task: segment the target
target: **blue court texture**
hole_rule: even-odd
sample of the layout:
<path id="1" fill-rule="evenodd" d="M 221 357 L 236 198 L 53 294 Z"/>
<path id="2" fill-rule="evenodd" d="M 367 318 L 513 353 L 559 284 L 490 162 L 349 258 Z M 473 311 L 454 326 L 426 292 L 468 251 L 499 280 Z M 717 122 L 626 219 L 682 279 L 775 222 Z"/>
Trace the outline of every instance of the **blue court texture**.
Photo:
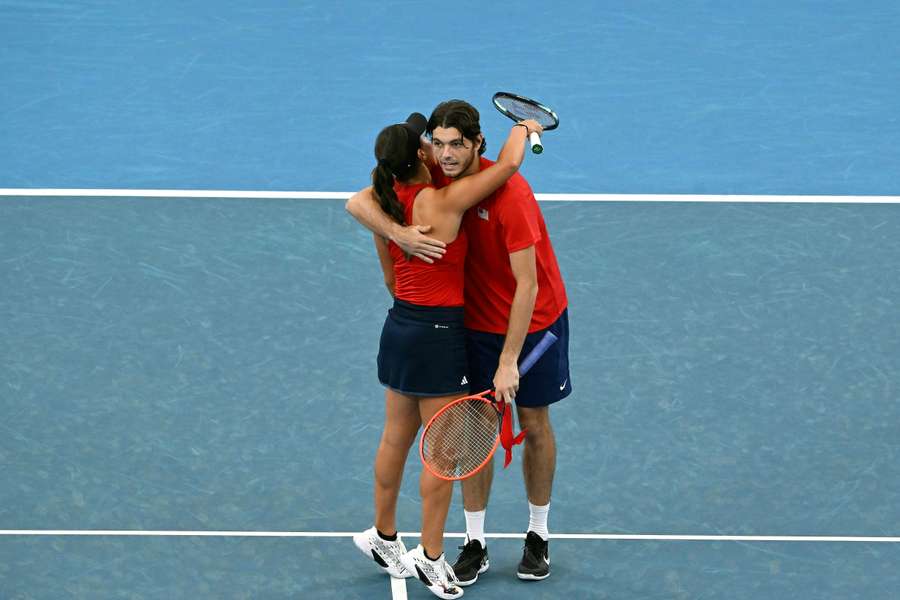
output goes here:
<path id="1" fill-rule="evenodd" d="M 0 188 L 68 188 L 353 191 L 366 185 L 379 128 L 453 97 L 468 99 L 480 109 L 491 157 L 511 124 L 489 106 L 495 90 L 524 92 L 554 106 L 562 123 L 522 168 L 537 193 L 622 193 L 621 202 L 542 202 L 570 297 L 573 396 L 552 408 L 560 455 L 550 520 L 551 533 L 595 535 L 551 540 L 552 578 L 532 585 L 514 579 L 522 539 L 488 538 L 493 566 L 466 597 L 657 599 L 895 598 L 899 583 L 900 495 L 900 212 L 897 203 L 631 202 L 628 194 L 898 196 L 900 122 L 897 115 L 900 6 L 893 2 L 592 2 L 542 3 L 260 2 L 0 2 Z M 390 598 L 398 592 L 340 536 L 371 523 L 372 461 L 384 410 L 373 361 L 388 299 L 369 235 L 346 214 L 340 200 L 30 197 L 0 196 L 0 599 Z M 486 524 L 490 533 L 520 534 L 528 523 L 519 460 L 497 475 Z M 400 531 L 419 531 L 418 460 L 411 456 L 398 509 Z M 839 541 L 729 541 L 728 536 L 841 536 Z M 464 531 L 458 490 L 446 529 Z M 236 532 L 216 537 L 140 535 L 154 532 Z M 83 530 L 132 531 L 134 536 L 67 536 Z M 309 536 L 250 537 L 239 532 L 307 532 Z M 432 597 L 412 580 L 408 598 Z M 664 535 L 713 536 L 705 540 L 666 540 Z"/>

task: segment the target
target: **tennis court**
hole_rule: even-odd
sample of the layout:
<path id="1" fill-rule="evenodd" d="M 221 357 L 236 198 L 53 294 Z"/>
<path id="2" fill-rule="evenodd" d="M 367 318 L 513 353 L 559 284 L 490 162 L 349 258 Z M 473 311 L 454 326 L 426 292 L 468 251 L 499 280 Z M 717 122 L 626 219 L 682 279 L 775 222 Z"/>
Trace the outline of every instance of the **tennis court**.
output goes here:
<path id="1" fill-rule="evenodd" d="M 346 214 L 341 198 L 366 185 L 379 128 L 447 98 L 465 98 L 480 109 L 490 157 L 495 156 L 510 122 L 489 106 L 495 90 L 524 92 L 552 105 L 562 121 L 521 169 L 538 194 L 570 296 L 573 395 L 551 410 L 560 451 L 550 521 L 553 576 L 527 584 L 514 577 L 528 515 L 519 460 L 496 476 L 487 518 L 492 569 L 465 593 L 472 598 L 893 598 L 900 581 L 900 207 L 900 123 L 896 115 L 899 8 L 892 2 L 614 3 L 521 4 L 521 12 L 475 2 L 429 7 L 406 3 L 290 4 L 262 0 L 254 3 L 0 2 L 4 94 L 0 96 L 0 504 L 0 598 L 430 598 L 419 583 L 394 584 L 359 557 L 348 536 L 371 525 L 372 460 L 381 429 L 383 402 L 374 360 L 388 299 L 370 235 Z M 413 544 L 419 526 L 418 461 L 411 456 L 398 508 L 399 528 Z M 451 555 L 464 525 L 458 489 L 447 522 Z"/>

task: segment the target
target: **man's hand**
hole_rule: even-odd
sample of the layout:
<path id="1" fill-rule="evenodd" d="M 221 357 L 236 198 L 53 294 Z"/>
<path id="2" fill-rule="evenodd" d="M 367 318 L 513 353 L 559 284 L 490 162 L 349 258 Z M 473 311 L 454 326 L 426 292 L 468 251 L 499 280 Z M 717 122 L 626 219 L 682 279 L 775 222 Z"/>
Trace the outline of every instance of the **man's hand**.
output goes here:
<path id="1" fill-rule="evenodd" d="M 527 119 L 517 123 L 525 126 L 527 133 L 526 137 L 532 133 L 538 133 L 539 135 L 543 133 L 543 127 L 535 120 L 531 119 Z"/>
<path id="2" fill-rule="evenodd" d="M 501 361 L 493 379 L 493 383 L 495 391 L 495 397 L 509 404 L 515 399 L 519 386 L 519 373 L 517 364 L 515 362 L 505 363 Z"/>
<path id="3" fill-rule="evenodd" d="M 392 239 L 407 255 L 418 258 L 427 263 L 433 263 L 435 259 L 440 259 L 446 253 L 446 244 L 436 239 L 424 235 L 433 228 L 429 225 L 412 225 L 404 227 L 398 227 Z"/>

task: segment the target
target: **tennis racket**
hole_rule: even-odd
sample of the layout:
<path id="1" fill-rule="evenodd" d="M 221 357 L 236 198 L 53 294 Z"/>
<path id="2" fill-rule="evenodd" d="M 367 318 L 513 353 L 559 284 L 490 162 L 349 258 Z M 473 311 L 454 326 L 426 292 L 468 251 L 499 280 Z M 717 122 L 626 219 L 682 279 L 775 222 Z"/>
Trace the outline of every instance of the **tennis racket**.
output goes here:
<path id="1" fill-rule="evenodd" d="M 492 390 L 486 390 L 478 394 L 457 399 L 442 407 L 427 423 L 420 441 L 420 457 L 426 468 L 439 478 L 452 481 L 464 479 L 480 471 L 492 458 L 498 446 L 501 442 L 506 452 L 504 468 L 509 465 L 512 457 L 512 446 L 520 444 L 524 438 L 524 430 L 514 437 L 512 433 L 512 410 L 510 405 L 495 398 Z M 549 330 L 522 361 L 519 366 L 520 377 L 525 375 L 534 364 L 558 338 Z"/>
<path id="2" fill-rule="evenodd" d="M 532 99 L 514 94 L 503 92 L 498 92 L 493 95 L 493 103 L 497 110 L 511 119 L 517 122 L 527 119 L 532 119 L 536 121 L 543 127 L 544 131 L 555 129 L 559 124 L 559 119 L 555 112 L 546 106 Z M 536 154 L 542 153 L 543 149 L 540 138 L 537 132 L 531 132 L 530 137 L 532 152 Z"/>

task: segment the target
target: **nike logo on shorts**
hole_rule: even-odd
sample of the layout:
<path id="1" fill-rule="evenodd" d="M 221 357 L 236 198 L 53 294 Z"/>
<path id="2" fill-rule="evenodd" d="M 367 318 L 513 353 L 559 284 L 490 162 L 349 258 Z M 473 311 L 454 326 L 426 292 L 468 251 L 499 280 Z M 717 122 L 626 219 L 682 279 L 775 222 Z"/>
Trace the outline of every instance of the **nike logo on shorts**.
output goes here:
<path id="1" fill-rule="evenodd" d="M 568 381 L 568 379 L 567 379 L 559 386 L 559 390 L 562 391 L 564 390 Z"/>

